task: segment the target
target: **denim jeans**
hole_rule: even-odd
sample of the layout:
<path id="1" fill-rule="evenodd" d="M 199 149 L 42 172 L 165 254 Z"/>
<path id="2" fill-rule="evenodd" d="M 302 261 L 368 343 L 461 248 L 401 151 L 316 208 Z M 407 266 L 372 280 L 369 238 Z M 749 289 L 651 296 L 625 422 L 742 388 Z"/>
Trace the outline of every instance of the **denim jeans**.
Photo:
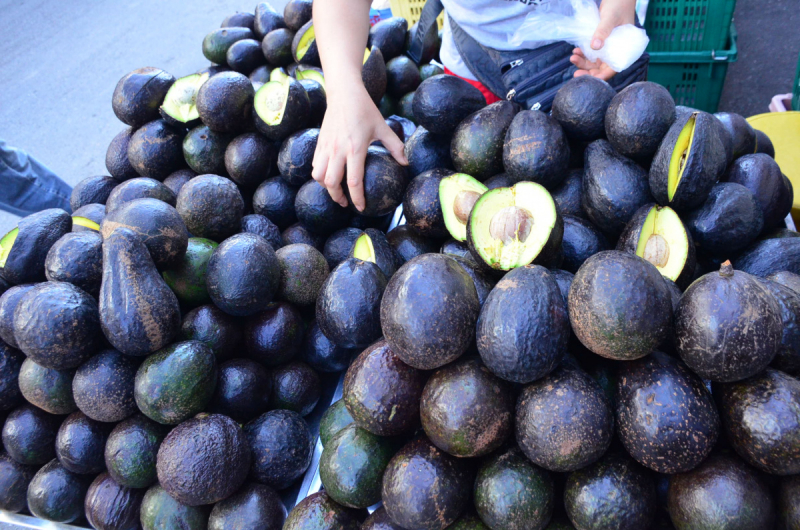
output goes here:
<path id="1" fill-rule="evenodd" d="M 49 208 L 61 208 L 70 213 L 70 197 L 73 188 L 62 180 L 43 164 L 23 151 L 11 147 L 4 141 L 0 139 L 0 209 L 22 217 Z"/>

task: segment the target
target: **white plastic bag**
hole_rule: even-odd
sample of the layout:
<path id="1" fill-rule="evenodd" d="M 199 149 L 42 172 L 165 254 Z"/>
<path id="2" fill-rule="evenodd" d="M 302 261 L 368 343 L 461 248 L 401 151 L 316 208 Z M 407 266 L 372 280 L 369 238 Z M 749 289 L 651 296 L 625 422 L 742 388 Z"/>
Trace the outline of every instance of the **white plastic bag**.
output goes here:
<path id="1" fill-rule="evenodd" d="M 594 50 L 591 46 L 592 38 L 600 20 L 599 8 L 593 0 L 571 0 L 573 13 L 570 15 L 537 9 L 528 14 L 520 27 L 509 38 L 510 43 L 516 46 L 532 41 L 546 41 L 550 42 L 565 41 L 580 48 L 588 59 L 593 62 L 600 59 L 618 73 L 631 66 L 643 53 L 649 41 L 645 31 L 629 23 L 615 28 L 611 33 L 600 50 Z"/>

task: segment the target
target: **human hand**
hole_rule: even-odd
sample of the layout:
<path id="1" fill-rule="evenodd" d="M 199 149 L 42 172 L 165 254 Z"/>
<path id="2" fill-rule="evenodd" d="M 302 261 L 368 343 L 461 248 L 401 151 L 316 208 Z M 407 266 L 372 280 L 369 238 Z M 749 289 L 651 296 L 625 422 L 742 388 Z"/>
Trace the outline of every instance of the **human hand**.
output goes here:
<path id="1" fill-rule="evenodd" d="M 601 49 L 614 28 L 622 25 L 635 23 L 635 0 L 602 0 L 600 7 L 600 21 L 593 36 L 591 45 L 592 49 L 597 50 Z M 593 62 L 588 60 L 580 48 L 575 48 L 570 59 L 571 63 L 579 67 L 573 76 L 591 75 L 607 81 L 617 73 L 601 60 Z"/>
<path id="2" fill-rule="evenodd" d="M 347 184 L 352 202 L 360 212 L 365 206 L 363 187 L 365 160 L 369 145 L 378 139 L 400 164 L 407 165 L 403 143 L 387 124 L 362 84 L 354 83 L 340 96 L 329 94 L 327 110 L 322 125 L 313 161 L 312 178 L 326 188 L 334 201 L 344 207 L 348 204 L 341 185 L 346 165 Z"/>

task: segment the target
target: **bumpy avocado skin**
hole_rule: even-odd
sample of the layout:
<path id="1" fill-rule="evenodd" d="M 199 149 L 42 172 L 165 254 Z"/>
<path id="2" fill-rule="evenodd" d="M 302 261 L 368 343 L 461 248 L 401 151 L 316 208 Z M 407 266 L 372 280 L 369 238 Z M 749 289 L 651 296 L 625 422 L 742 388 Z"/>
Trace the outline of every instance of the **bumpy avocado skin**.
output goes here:
<path id="1" fill-rule="evenodd" d="M 15 240 L 3 266 L 0 270 L 0 276 L 12 285 L 42 281 L 45 280 L 44 264 L 50 248 L 65 234 L 71 230 L 72 224 L 72 219 L 66 211 L 58 208 L 53 208 L 37 212 L 21 219 L 17 225 L 18 232 Z"/>
<path id="2" fill-rule="evenodd" d="M 248 483 L 232 496 L 216 504 L 212 510 L 208 522 L 208 530 L 225 530 L 233 528 L 257 528 L 263 530 L 281 530 L 287 513 L 279 495 L 273 489 L 261 484 Z"/>
<path id="3" fill-rule="evenodd" d="M 766 277 L 771 274 L 782 271 L 800 274 L 800 238 L 787 238 L 769 239 L 757 241 L 747 248 L 733 260 L 735 269 L 740 270 L 759 277 Z"/>
<path id="4" fill-rule="evenodd" d="M 179 528 L 183 530 L 207 530 L 208 514 L 207 507 L 203 506 L 193 507 L 181 504 L 170 496 L 160 485 L 156 484 L 146 491 L 140 509 L 140 520 L 143 530 L 159 530 L 169 528 Z"/>
<path id="5" fill-rule="evenodd" d="M 69 472 L 54 458 L 39 470 L 29 484 L 27 498 L 28 509 L 36 517 L 50 521 L 64 523 L 69 523 L 76 520 L 84 514 L 84 499 L 92 478 L 92 475 L 81 475 Z"/>
<path id="6" fill-rule="evenodd" d="M 120 485 L 107 473 L 101 473 L 92 483 L 87 492 L 84 505 L 87 519 L 93 528 L 111 528 L 128 529 L 137 528 L 139 524 L 139 516 L 141 503 L 145 493 L 143 489 L 133 489 Z"/>
<path id="7" fill-rule="evenodd" d="M 607 110 L 605 118 L 605 132 L 615 149 L 626 156 L 643 159 L 654 156 L 660 143 L 676 118 L 675 102 L 670 94 L 664 87 L 652 82 L 638 82 L 630 85 L 614 96 Z"/>
<path id="8" fill-rule="evenodd" d="M 453 170 L 453 163 L 450 150 L 450 137 L 446 135 L 437 135 L 420 126 L 416 128 L 415 132 L 406 140 L 404 150 L 406 156 L 409 163 L 409 170 L 410 176 L 415 177 L 426 172 L 436 169 Z"/>
<path id="9" fill-rule="evenodd" d="M 516 182 L 531 180 L 540 184 L 549 189 L 559 186 L 564 180 L 570 157 L 570 148 L 565 134 L 559 123 L 547 114 L 537 110 L 526 110 L 516 114 L 507 130 L 503 150 L 503 165 L 508 175 Z"/>
<path id="10" fill-rule="evenodd" d="M 27 507 L 27 500 L 26 498 L 28 486 L 37 470 L 37 466 L 28 466 L 15 462 L 7 453 L 3 452 L 0 455 L 0 509 L 14 513 L 20 512 Z"/>
<path id="11" fill-rule="evenodd" d="M 284 410 L 274 410 L 263 414 L 245 425 L 244 432 L 252 454 L 251 476 L 258 482 L 279 490 L 289 486 L 306 471 L 312 461 L 314 442 L 307 425 L 300 415 L 295 412 Z"/>
<path id="12" fill-rule="evenodd" d="M 67 417 L 62 424 L 56 438 L 56 454 L 59 461 L 68 471 L 81 474 L 96 474 L 104 470 L 105 465 L 103 451 L 112 426 L 107 423 L 103 423 L 92 420 L 82 413 L 76 412 Z"/>
<path id="13" fill-rule="evenodd" d="M 467 174 L 481 181 L 503 171 L 503 148 L 506 132 L 518 110 L 516 105 L 508 101 L 503 100 L 492 104 L 472 114 L 463 120 L 455 130 L 451 144 L 451 155 L 456 171 Z"/>
<path id="14" fill-rule="evenodd" d="M 24 465 L 40 466 L 55 458 L 55 441 L 61 421 L 61 417 L 49 414 L 29 404 L 24 404 L 13 411 L 8 415 L 3 426 L 2 435 L 3 446 L 8 454 L 17 462 Z"/>
<path id="15" fill-rule="evenodd" d="M 353 423 L 354 421 L 346 407 L 344 399 L 340 399 L 328 408 L 322 416 L 320 423 L 320 441 L 324 447 L 340 430 Z"/>
<path id="16" fill-rule="evenodd" d="M 781 479 L 779 490 L 777 497 L 778 511 L 778 521 L 784 528 L 789 529 L 800 527 L 800 476 L 789 476 Z"/>
<path id="17" fill-rule="evenodd" d="M 332 500 L 326 492 L 321 491 L 311 495 L 296 505 L 289 514 L 282 530 L 359 530 L 360 525 L 356 511 L 342 506 Z"/>
<path id="18" fill-rule="evenodd" d="M 776 355 L 770 366 L 794 376 L 800 374 L 800 294 L 790 288 L 771 280 L 764 280 L 763 285 L 775 298 L 780 309 L 782 324 L 781 342 Z"/>
<path id="19" fill-rule="evenodd" d="M 67 282 L 72 284 L 96 298 L 99 294 L 102 277 L 102 237 L 95 231 L 83 231 L 66 234 L 53 245 L 48 253 L 45 263 L 45 275 L 49 281 L 56 281 Z"/>
<path id="20" fill-rule="evenodd" d="M 156 467 L 156 457 L 159 446 L 170 429 L 153 421 L 142 414 L 138 414 L 116 425 L 110 434 L 106 443 L 104 454 L 106 468 L 113 479 L 119 484 L 132 488 L 146 488 L 150 486 L 157 480 Z"/>

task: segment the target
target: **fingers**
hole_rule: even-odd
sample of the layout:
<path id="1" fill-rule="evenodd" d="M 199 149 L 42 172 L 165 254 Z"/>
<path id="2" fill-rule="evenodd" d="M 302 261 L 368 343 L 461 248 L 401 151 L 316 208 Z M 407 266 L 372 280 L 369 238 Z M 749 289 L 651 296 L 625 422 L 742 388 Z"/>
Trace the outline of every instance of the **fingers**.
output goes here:
<path id="1" fill-rule="evenodd" d="M 576 66 L 581 70 L 589 71 L 589 70 L 598 68 L 598 63 L 589 61 L 583 54 L 578 55 L 574 53 L 570 58 L 570 62 Z"/>
<path id="2" fill-rule="evenodd" d="M 365 206 L 364 191 L 363 183 L 366 153 L 366 149 L 357 149 L 347 157 L 347 184 L 351 200 L 358 211 L 363 211 Z"/>
<path id="3" fill-rule="evenodd" d="M 384 147 L 390 152 L 397 162 L 404 166 L 408 166 L 408 161 L 405 155 L 403 143 L 389 126 L 385 125 L 379 129 L 376 139 L 381 141 Z"/>
<path id="4" fill-rule="evenodd" d="M 342 150 L 333 153 L 331 157 L 328 161 L 327 167 L 323 184 L 328 191 L 332 199 L 342 207 L 346 207 L 348 203 L 344 195 L 341 187 L 341 183 L 344 173 L 346 158 Z"/>
<path id="5" fill-rule="evenodd" d="M 319 142 L 314 155 L 312 163 L 312 177 L 315 181 L 324 186 L 324 181 L 327 169 L 329 157 L 329 151 L 324 146 L 322 142 Z"/>
<path id="6" fill-rule="evenodd" d="M 612 31 L 619 23 L 616 11 L 613 9 L 603 9 L 600 14 L 600 21 L 592 38 L 591 46 L 594 50 L 598 50 L 602 48 L 606 39 L 609 37 Z"/>

